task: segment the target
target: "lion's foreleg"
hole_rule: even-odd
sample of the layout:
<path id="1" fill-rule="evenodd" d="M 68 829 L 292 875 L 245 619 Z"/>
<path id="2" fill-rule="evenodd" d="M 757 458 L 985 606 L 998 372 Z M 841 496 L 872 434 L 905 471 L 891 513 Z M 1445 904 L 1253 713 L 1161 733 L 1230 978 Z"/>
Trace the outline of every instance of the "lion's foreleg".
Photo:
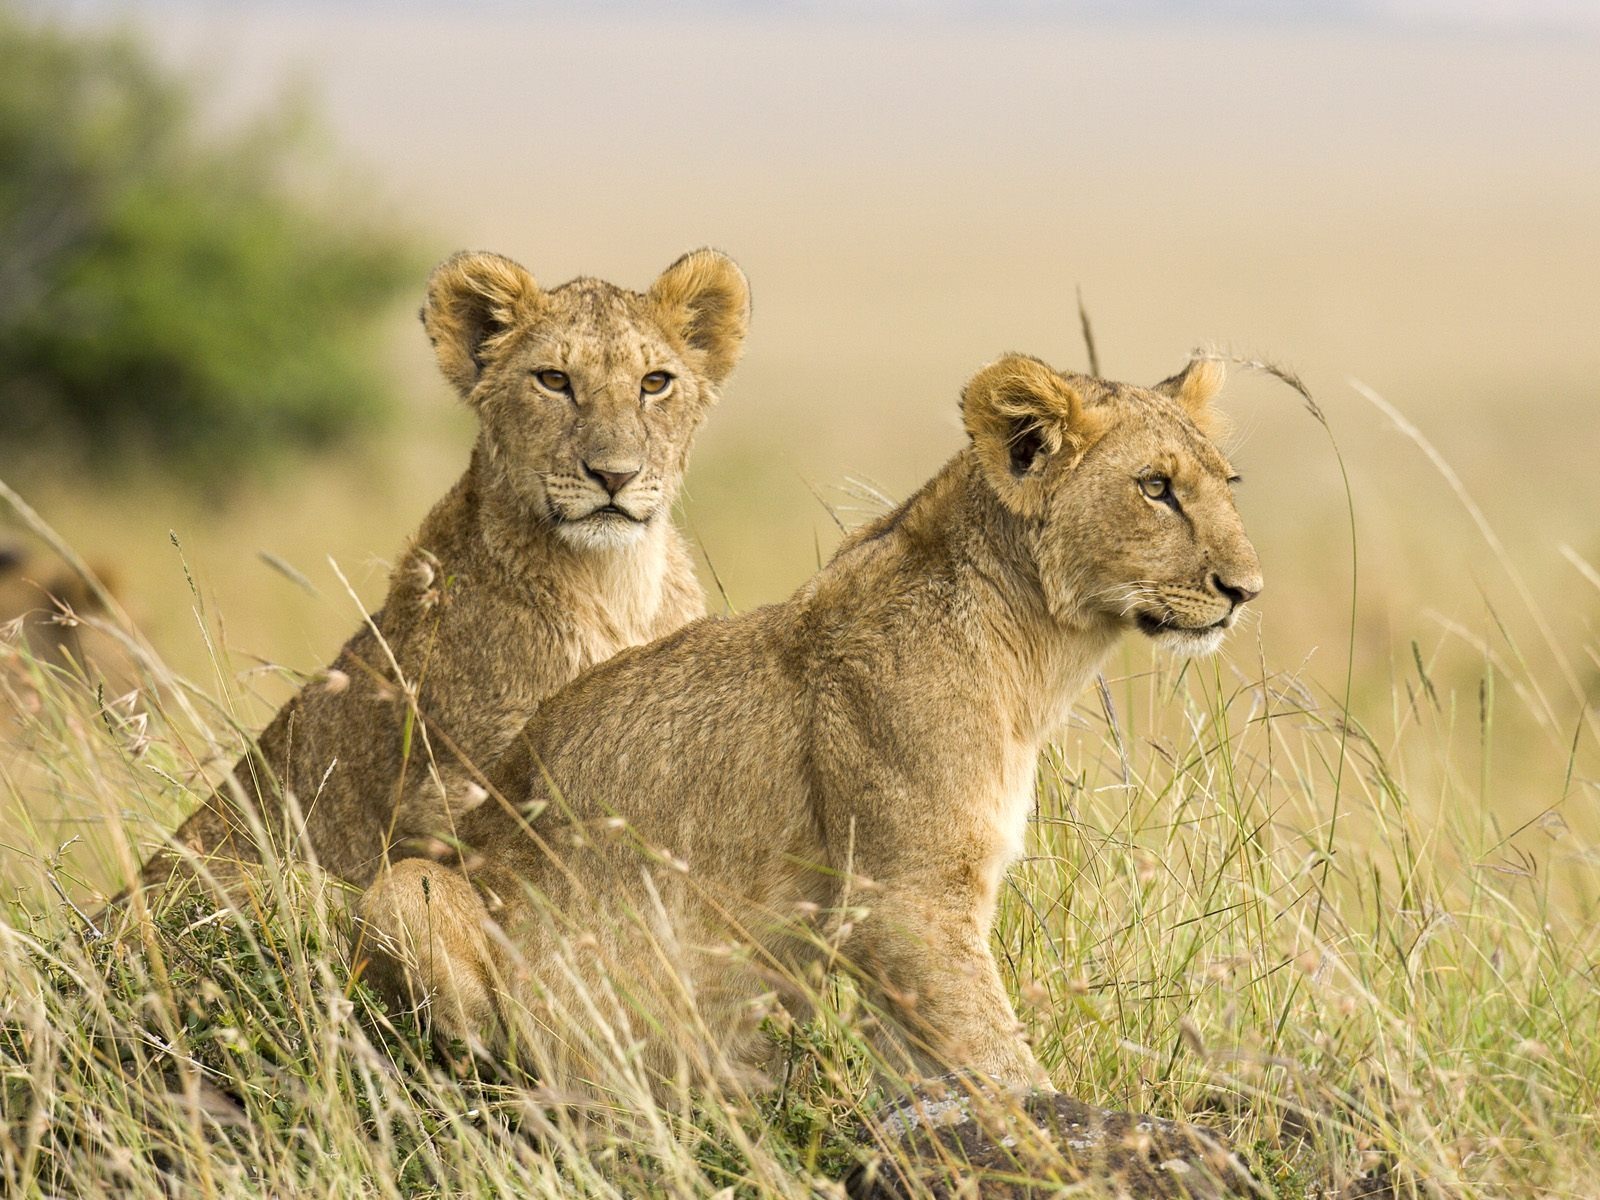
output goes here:
<path id="1" fill-rule="evenodd" d="M 914 1074 L 935 1077 L 956 1069 L 973 1071 L 1001 1085 L 1037 1086 L 1047 1081 L 1023 1035 L 987 942 L 987 931 L 977 919 L 978 904 L 946 904 L 891 887 L 875 901 L 846 946 L 847 955 L 890 1019 L 879 1040 L 891 1068 L 909 1067 Z"/>
<path id="2" fill-rule="evenodd" d="M 458 1039 L 477 1049 L 499 1041 L 503 1035 L 502 994 L 505 972 L 488 930 L 491 918 L 480 895 L 459 871 L 425 859 L 405 859 L 379 875 L 358 905 L 360 948 L 368 961 L 368 977 L 388 1000 L 423 1011 L 431 1020 L 436 1038 Z"/>

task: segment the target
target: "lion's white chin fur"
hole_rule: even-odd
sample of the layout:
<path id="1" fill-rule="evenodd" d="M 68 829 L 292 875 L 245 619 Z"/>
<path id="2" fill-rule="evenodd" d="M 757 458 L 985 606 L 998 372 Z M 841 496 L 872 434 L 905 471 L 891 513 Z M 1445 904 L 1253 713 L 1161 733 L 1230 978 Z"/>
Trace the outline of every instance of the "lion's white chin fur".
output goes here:
<path id="1" fill-rule="evenodd" d="M 1204 657 L 1214 653 L 1219 649 L 1226 635 L 1226 629 L 1218 625 L 1199 630 L 1188 630 L 1177 628 L 1168 628 L 1155 635 L 1152 639 L 1162 648 L 1176 657 L 1193 658 Z"/>
<path id="2" fill-rule="evenodd" d="M 575 548 L 598 552 L 616 550 L 636 544 L 645 538 L 650 521 L 635 521 L 613 516 L 592 515 L 581 520 L 564 522 L 556 527 L 557 536 Z"/>

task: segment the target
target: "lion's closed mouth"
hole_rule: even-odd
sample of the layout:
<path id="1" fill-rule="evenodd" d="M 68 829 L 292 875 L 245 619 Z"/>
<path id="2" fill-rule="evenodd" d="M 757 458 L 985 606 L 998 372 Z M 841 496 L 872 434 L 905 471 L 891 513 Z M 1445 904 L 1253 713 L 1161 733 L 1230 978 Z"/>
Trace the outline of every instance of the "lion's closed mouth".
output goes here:
<path id="1" fill-rule="evenodd" d="M 1148 611 L 1141 611 L 1136 614 L 1136 623 L 1141 631 L 1148 635 L 1152 636 L 1178 627 L 1170 615 L 1153 613 Z"/>
<path id="2" fill-rule="evenodd" d="M 1162 633 L 1175 633 L 1197 635 L 1227 629 L 1230 624 L 1230 617 L 1225 617 L 1208 625 L 1196 626 L 1181 625 L 1171 614 L 1159 614 L 1141 610 L 1136 616 L 1136 623 L 1139 629 L 1148 636 L 1155 636 Z"/>

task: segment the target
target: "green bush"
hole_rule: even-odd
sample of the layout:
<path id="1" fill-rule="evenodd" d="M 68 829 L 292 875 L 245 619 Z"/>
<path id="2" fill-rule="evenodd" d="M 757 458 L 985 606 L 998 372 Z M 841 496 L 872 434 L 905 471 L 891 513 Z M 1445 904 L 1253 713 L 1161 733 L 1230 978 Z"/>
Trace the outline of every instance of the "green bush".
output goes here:
<path id="1" fill-rule="evenodd" d="M 135 455 L 178 469 L 197 483 L 214 483 L 265 463 L 283 448 L 322 446 L 381 417 L 387 400 L 381 378 L 363 351 L 363 333 L 416 267 L 399 236 L 295 191 L 290 173 L 305 175 L 304 137 L 292 126 L 256 129 L 224 139 L 202 137 L 196 128 L 193 92 L 126 36 L 68 32 L 31 22 L 0 2 L 0 278 L 0 447 L 8 451 L 42 442 L 77 450 L 100 465 Z"/>

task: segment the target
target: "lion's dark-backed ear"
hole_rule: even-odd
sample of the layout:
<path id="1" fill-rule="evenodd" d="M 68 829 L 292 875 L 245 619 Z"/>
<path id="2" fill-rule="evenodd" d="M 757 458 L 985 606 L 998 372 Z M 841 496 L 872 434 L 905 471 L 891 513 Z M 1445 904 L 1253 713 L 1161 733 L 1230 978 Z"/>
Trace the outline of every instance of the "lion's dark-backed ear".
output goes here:
<path id="1" fill-rule="evenodd" d="M 540 292 L 532 275 L 514 261 L 493 253 L 463 251 L 442 262 L 430 276 L 421 317 L 443 374 L 465 398 L 469 397 L 481 377 L 486 359 L 500 348 L 509 329 L 537 308 Z"/>
<path id="2" fill-rule="evenodd" d="M 1226 372 L 1224 363 L 1218 359 L 1198 356 L 1191 360 L 1181 372 L 1155 385 L 1153 390 L 1178 402 L 1203 433 L 1213 437 L 1222 428 L 1222 417 L 1211 403 L 1224 385 Z"/>
<path id="3" fill-rule="evenodd" d="M 711 249 L 698 249 L 682 256 L 662 273 L 648 292 L 663 325 L 682 339 L 690 351 L 700 358 L 699 367 L 713 382 L 720 383 L 730 374 L 741 353 L 750 318 L 750 288 L 745 274 L 730 257 Z"/>
<path id="4" fill-rule="evenodd" d="M 1044 496 L 1037 483 L 1051 461 L 1075 462 L 1101 432 L 1100 420 L 1086 409 L 1079 389 L 1037 358 L 1010 354 L 981 369 L 963 389 L 961 404 L 964 422 L 985 474 L 1005 504 L 1022 515 L 1034 515 L 1042 509 Z"/>

